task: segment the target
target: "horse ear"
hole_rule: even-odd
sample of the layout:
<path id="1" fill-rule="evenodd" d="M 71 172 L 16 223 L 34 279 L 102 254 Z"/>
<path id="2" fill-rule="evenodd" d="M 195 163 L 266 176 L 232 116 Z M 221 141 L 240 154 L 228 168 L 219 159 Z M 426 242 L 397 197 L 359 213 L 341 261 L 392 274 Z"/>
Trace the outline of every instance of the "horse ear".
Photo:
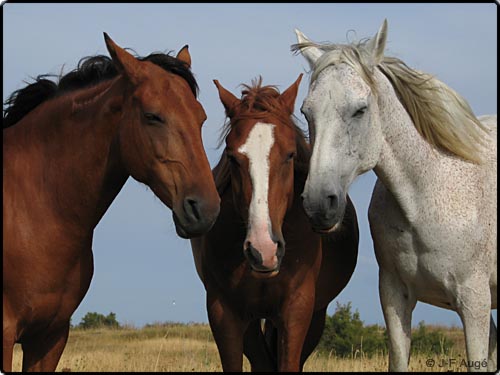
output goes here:
<path id="1" fill-rule="evenodd" d="M 301 81 L 303 74 L 301 73 L 296 81 L 287 89 L 281 94 L 280 98 L 282 102 L 288 110 L 291 115 L 294 111 L 294 107 L 296 98 L 298 91 L 299 85 Z"/>
<path id="2" fill-rule="evenodd" d="M 309 64 L 311 68 L 313 68 L 317 60 L 324 52 L 319 48 L 314 45 L 302 32 L 297 29 L 295 29 L 298 44 L 296 45 L 301 54 L 305 57 Z"/>
<path id="3" fill-rule="evenodd" d="M 232 111 L 234 108 L 240 101 L 237 97 L 223 87 L 218 81 L 219 80 L 213 80 L 213 81 L 216 86 L 218 90 L 220 99 L 225 108 L 226 114 L 229 117 L 233 116 L 232 115 Z"/>
<path id="4" fill-rule="evenodd" d="M 139 63 L 136 58 L 119 46 L 110 38 L 108 34 L 104 32 L 104 36 L 107 48 L 116 67 L 119 72 L 126 75 L 133 83 L 137 83 L 139 76 Z"/>
<path id="5" fill-rule="evenodd" d="M 382 25 L 377 33 L 373 38 L 368 41 L 367 46 L 367 50 L 371 53 L 373 66 L 377 65 L 382 61 L 387 37 L 387 19 L 385 19 Z"/>
<path id="6" fill-rule="evenodd" d="M 188 65 L 188 67 L 191 67 L 191 57 L 188 48 L 190 47 L 186 44 L 178 53 L 176 57 L 178 59 L 182 61 Z"/>

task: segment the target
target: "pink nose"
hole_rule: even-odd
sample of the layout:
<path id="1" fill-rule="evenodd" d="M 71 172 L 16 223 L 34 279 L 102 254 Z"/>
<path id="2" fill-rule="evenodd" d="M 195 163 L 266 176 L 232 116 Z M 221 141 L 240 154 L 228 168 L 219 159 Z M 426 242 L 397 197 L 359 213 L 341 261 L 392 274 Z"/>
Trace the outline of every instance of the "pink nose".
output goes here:
<path id="1" fill-rule="evenodd" d="M 271 239 L 266 227 L 266 231 L 253 231 L 248 235 L 244 245 L 244 252 L 253 268 L 259 271 L 268 271 L 275 270 L 278 266 L 278 258 L 277 256 L 278 244 Z"/>

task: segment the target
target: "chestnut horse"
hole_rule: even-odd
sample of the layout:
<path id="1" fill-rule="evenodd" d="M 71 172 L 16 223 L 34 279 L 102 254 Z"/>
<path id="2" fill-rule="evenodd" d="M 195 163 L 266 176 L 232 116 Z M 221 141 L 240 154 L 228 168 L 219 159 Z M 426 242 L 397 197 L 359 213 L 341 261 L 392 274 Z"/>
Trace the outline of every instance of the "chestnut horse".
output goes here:
<path id="1" fill-rule="evenodd" d="M 343 222 L 331 234 L 323 235 L 314 232 L 302 207 L 301 195 L 307 175 L 310 150 L 302 132 L 294 123 L 292 116 L 301 75 L 281 96 L 274 86 L 261 86 L 261 79 L 252 86 L 245 86 L 241 101 L 214 80 L 229 120 L 224 130 L 226 149 L 213 172 L 221 200 L 221 212 L 212 229 L 205 235 L 191 240 L 196 269 L 206 289 L 206 300 L 210 326 L 218 348 L 224 371 L 242 371 L 243 352 L 249 360 L 253 371 L 299 371 L 319 340 L 323 331 L 327 306 L 347 284 L 356 266 L 358 247 L 358 230 L 355 210 L 350 200 Z M 266 319 L 264 333 L 261 327 L 261 319 Z"/>
<path id="2" fill-rule="evenodd" d="M 7 102 L 8 107 L 4 115 L 3 154 L 3 371 L 12 371 L 13 344 L 21 343 L 23 351 L 23 371 L 54 371 L 66 344 L 71 316 L 87 292 L 93 273 L 92 237 L 94 229 L 127 180 L 129 176 L 149 186 L 159 199 L 172 210 L 178 235 L 187 238 L 204 233 L 212 226 L 218 214 L 220 201 L 202 143 L 201 127 L 206 118 L 204 110 L 196 98 L 197 84 L 190 70 L 190 56 L 186 45 L 175 57 L 165 54 L 152 54 L 145 58 L 136 58 L 118 46 L 105 34 L 106 45 L 112 59 L 102 56 L 90 57 L 74 71 L 61 78 L 58 84 L 39 76 L 36 82 L 14 93 Z"/>

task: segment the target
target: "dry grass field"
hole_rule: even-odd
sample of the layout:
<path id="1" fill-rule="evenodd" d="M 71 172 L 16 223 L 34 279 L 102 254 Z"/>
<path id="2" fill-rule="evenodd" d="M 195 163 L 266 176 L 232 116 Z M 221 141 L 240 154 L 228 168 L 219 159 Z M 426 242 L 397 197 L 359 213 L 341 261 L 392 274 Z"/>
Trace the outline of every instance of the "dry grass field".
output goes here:
<path id="1" fill-rule="evenodd" d="M 209 326 L 205 324 L 163 324 L 140 329 L 132 328 L 110 329 L 92 329 L 88 330 L 74 329 L 70 331 L 68 343 L 56 371 L 86 372 L 88 371 L 105 372 L 217 372 L 222 371 L 218 354 Z M 375 371 L 386 372 L 388 368 L 388 357 L 381 354 L 368 358 L 358 351 L 348 358 L 339 358 L 333 355 L 314 352 L 305 364 L 304 371 L 309 372 L 360 372 Z M 425 355 L 412 356 L 410 363 L 410 371 L 421 371 L 425 372 L 436 371 L 467 371 L 458 364 L 465 356 L 463 334 L 460 328 L 438 327 L 455 342 L 452 352 L 447 356 L 434 356 L 435 365 L 431 367 L 425 364 L 429 358 Z M 22 354 L 19 345 L 15 347 L 13 371 L 21 371 Z M 250 371 L 249 362 L 244 358 L 244 371 Z M 448 357 L 457 360 L 455 365 L 449 366 Z M 440 366 L 444 358 L 446 365 Z"/>

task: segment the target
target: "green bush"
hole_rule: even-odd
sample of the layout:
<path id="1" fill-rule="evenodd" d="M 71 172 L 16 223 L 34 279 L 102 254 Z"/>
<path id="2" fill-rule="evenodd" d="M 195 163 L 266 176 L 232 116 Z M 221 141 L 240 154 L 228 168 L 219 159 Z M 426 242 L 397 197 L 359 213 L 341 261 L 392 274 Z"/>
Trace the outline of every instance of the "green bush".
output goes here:
<path id="1" fill-rule="evenodd" d="M 377 353 L 387 353 L 387 340 L 385 336 L 385 328 L 378 325 L 374 325 L 364 326 L 358 311 L 351 312 L 351 301 L 344 305 L 342 305 L 337 302 L 336 312 L 331 316 L 327 316 L 325 322 L 325 328 L 317 349 L 324 352 L 333 352 L 338 356 L 344 357 L 354 355 L 357 351 L 364 355 L 371 356 Z"/>
<path id="2" fill-rule="evenodd" d="M 78 327 L 83 329 L 100 328 L 104 327 L 111 328 L 120 328 L 120 324 L 116 319 L 116 313 L 110 312 L 106 317 L 102 314 L 95 312 L 88 312 L 82 319 Z"/>
<path id="3" fill-rule="evenodd" d="M 438 355 L 448 355 L 454 344 L 454 342 L 447 338 L 442 331 L 438 330 L 428 331 L 425 325 L 424 321 L 420 321 L 416 329 L 412 332 L 411 349 L 412 354 L 419 353 L 429 355 L 435 354 Z"/>
<path id="4" fill-rule="evenodd" d="M 321 339 L 317 348 L 320 351 L 328 353 L 332 352 L 336 355 L 342 357 L 352 356 L 357 353 L 370 357 L 375 354 L 388 354 L 388 336 L 385 327 L 377 325 L 370 325 L 364 326 L 363 322 L 358 311 L 351 312 L 351 301 L 343 305 L 337 302 L 336 311 L 332 316 L 327 316 L 325 322 L 325 328 Z M 454 344 L 441 330 L 437 329 L 429 330 L 421 320 L 416 329 L 412 329 L 411 354 L 440 355 L 449 355 L 450 351 Z"/>

